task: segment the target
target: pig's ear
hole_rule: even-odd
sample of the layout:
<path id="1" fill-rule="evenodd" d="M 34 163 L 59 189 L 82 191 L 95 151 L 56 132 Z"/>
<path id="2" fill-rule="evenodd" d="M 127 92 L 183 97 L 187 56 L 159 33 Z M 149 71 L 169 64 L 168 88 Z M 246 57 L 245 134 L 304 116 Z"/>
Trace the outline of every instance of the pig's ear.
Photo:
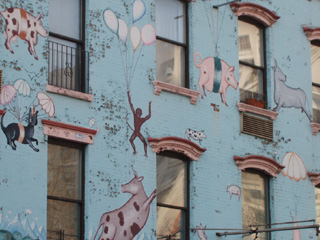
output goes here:
<path id="1" fill-rule="evenodd" d="M 42 13 L 41 13 L 37 16 L 36 20 L 38 21 L 41 20 L 42 16 Z"/>
<path id="2" fill-rule="evenodd" d="M 142 176 L 138 178 L 139 183 L 140 182 L 145 178 Z"/>
<path id="3" fill-rule="evenodd" d="M 236 69 L 233 68 L 235 67 L 233 66 L 229 68 L 229 71 L 232 72 Z"/>

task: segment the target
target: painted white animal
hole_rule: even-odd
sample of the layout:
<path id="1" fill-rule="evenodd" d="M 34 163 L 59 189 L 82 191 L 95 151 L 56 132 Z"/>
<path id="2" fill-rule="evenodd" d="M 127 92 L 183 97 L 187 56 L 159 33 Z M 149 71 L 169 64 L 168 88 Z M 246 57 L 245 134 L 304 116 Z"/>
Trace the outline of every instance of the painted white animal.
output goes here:
<path id="1" fill-rule="evenodd" d="M 109 212 L 104 213 L 101 217 L 100 221 L 99 226 L 93 240 L 95 240 L 98 233 L 101 227 L 102 228 L 99 240 L 132 240 L 140 231 L 144 226 L 148 218 L 150 209 L 150 205 L 156 196 L 156 190 L 153 191 L 149 197 L 147 197 L 142 184 L 143 177 L 138 177 L 138 173 L 134 172 L 134 177 L 129 183 L 121 185 L 121 191 L 124 193 L 131 193 L 132 197 L 120 208 Z"/>
<path id="2" fill-rule="evenodd" d="M 12 53 L 14 53 L 10 45 L 10 43 L 15 41 L 19 38 L 28 42 L 29 46 L 28 49 L 30 54 L 33 55 L 36 60 L 38 60 L 38 56 L 36 54 L 35 47 L 38 42 L 38 34 L 45 38 L 47 37 L 47 32 L 43 26 L 41 19 L 43 14 L 39 14 L 36 18 L 30 13 L 21 8 L 10 8 L 6 10 L 1 12 L 0 13 L 4 17 L 6 24 L 5 36 L 6 38 L 5 47 Z"/>
<path id="3" fill-rule="evenodd" d="M 277 105 L 273 110 L 278 112 L 279 111 L 281 107 L 288 108 L 294 107 L 295 108 L 300 108 L 302 112 L 304 112 L 307 116 L 311 123 L 312 121 L 312 114 L 310 110 L 309 109 L 309 103 L 307 97 L 305 93 L 302 89 L 298 88 L 294 88 L 290 87 L 285 84 L 287 77 L 281 70 L 277 65 L 277 63 L 275 60 L 275 66 L 272 67 L 272 68 L 274 72 L 274 100 Z M 307 107 L 308 104 L 308 109 Z"/>
<path id="4" fill-rule="evenodd" d="M 199 141 L 200 146 L 201 144 L 202 139 L 206 139 L 206 134 L 205 136 L 204 130 L 200 131 L 196 131 L 189 128 L 188 128 L 185 133 L 187 138 L 190 140 L 192 139 Z"/>
<path id="5" fill-rule="evenodd" d="M 196 226 L 198 236 L 200 240 L 207 240 L 207 237 L 205 231 L 206 225 L 204 228 L 200 222 L 200 227 L 198 226 Z"/>
<path id="6" fill-rule="evenodd" d="M 241 188 L 239 186 L 235 185 L 231 185 L 227 187 L 227 192 L 229 192 L 230 196 L 230 200 L 232 197 L 232 195 L 237 195 L 239 200 L 240 200 L 241 194 Z"/>

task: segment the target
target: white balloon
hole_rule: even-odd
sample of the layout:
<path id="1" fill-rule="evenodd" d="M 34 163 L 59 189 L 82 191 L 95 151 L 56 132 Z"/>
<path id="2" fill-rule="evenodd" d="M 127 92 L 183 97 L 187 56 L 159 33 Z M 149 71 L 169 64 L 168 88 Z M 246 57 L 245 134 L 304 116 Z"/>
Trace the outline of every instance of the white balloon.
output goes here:
<path id="1" fill-rule="evenodd" d="M 136 26 L 132 26 L 130 30 L 130 39 L 132 43 L 134 49 L 134 53 L 139 46 L 141 41 L 141 33 L 138 27 Z"/>
<path id="2" fill-rule="evenodd" d="M 22 79 L 18 79 L 20 80 L 16 80 L 14 84 L 14 87 L 18 90 L 19 94 L 23 95 L 24 96 L 29 96 L 30 94 L 30 87 L 27 81 Z"/>
<path id="3" fill-rule="evenodd" d="M 108 28 L 113 32 L 117 34 L 118 30 L 118 20 L 116 16 L 112 10 L 110 9 L 106 9 L 104 12 L 104 20 Z"/>
<path id="4" fill-rule="evenodd" d="M 145 15 L 146 9 L 145 2 L 144 4 L 143 0 L 135 0 L 133 4 L 133 23 L 139 20 Z"/>
<path id="5" fill-rule="evenodd" d="M 124 42 L 126 42 L 128 33 L 128 29 L 127 24 L 124 22 L 125 21 L 119 18 L 118 21 L 119 28 L 118 33 L 119 38 Z"/>
<path id="6" fill-rule="evenodd" d="M 155 42 L 156 38 L 156 34 L 155 29 L 152 25 L 148 24 L 144 26 L 143 27 L 141 30 L 141 37 L 144 44 L 145 45 L 151 45 Z"/>

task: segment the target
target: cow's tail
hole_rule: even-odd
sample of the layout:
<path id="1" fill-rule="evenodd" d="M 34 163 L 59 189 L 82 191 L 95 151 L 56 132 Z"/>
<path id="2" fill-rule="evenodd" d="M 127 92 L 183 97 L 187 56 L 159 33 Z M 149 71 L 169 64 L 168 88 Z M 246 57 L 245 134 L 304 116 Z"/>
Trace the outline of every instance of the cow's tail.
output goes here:
<path id="1" fill-rule="evenodd" d="M 95 240 L 98 233 L 100 229 L 103 224 L 102 221 L 100 221 L 99 226 L 97 230 L 93 239 L 94 240 Z"/>
<path id="2" fill-rule="evenodd" d="M 5 128 L 6 129 L 3 123 L 3 119 L 5 114 L 7 113 L 5 112 L 4 112 L 1 118 L 1 128 L 3 132 L 5 132 Z"/>
<path id="3" fill-rule="evenodd" d="M 313 115 L 310 109 L 310 105 L 307 97 L 306 100 L 306 106 L 307 104 L 306 108 L 308 108 L 304 111 L 306 111 L 306 114 L 310 122 L 313 122 Z"/>
<path id="4" fill-rule="evenodd" d="M 201 67 L 200 64 L 202 62 L 202 58 L 200 53 L 198 52 L 194 52 L 194 63 L 197 68 L 200 68 Z"/>

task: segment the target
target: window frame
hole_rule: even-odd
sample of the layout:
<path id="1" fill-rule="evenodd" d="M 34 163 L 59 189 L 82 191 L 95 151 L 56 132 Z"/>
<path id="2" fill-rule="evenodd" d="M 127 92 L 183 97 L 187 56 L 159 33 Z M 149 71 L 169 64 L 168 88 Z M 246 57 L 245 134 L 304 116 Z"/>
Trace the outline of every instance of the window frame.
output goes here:
<path id="1" fill-rule="evenodd" d="M 315 39 L 317 40 L 312 40 L 310 43 L 310 44 L 319 48 L 320 51 L 320 39 Z M 313 82 L 312 75 L 313 75 L 311 71 L 311 75 L 312 88 L 315 87 L 318 89 L 319 89 L 319 93 L 320 91 L 320 84 L 318 83 Z M 318 122 L 316 120 L 315 122 L 314 115 L 313 113 L 313 122 L 316 123 L 320 123 L 320 118 Z M 320 107 L 319 109 L 315 108 L 313 108 L 313 104 L 312 103 L 312 110 L 314 111 L 313 109 L 315 109 L 319 111 L 320 113 Z M 311 69 L 312 71 L 312 61 L 311 63 Z M 312 89 L 312 93 L 313 95 L 313 91 Z M 313 96 L 312 99 L 313 101 Z M 311 57 L 312 59 L 312 56 Z"/>
<path id="2" fill-rule="evenodd" d="M 189 89 L 190 87 L 189 59 L 189 8 L 189 1 L 187 0 L 176 0 L 174 1 L 178 1 L 184 4 L 185 8 L 185 12 L 186 16 L 185 21 L 186 21 L 185 24 L 186 25 L 184 31 L 185 29 L 185 43 L 178 42 L 173 40 L 169 39 L 156 35 L 156 40 L 158 40 L 182 47 L 184 48 L 185 52 L 185 57 L 184 55 L 185 61 L 185 65 L 184 63 L 185 70 L 184 68 L 185 73 L 185 77 L 184 82 L 185 86 L 183 87 Z M 158 79 L 156 79 L 160 81 L 162 80 Z M 160 0 L 155 0 L 158 1 Z M 183 86 L 178 86 L 181 87 Z"/>
<path id="3" fill-rule="evenodd" d="M 270 204 L 270 176 L 269 176 L 263 172 L 256 169 L 251 168 L 249 169 L 244 170 L 246 171 L 242 171 L 242 173 L 247 173 L 256 174 L 260 176 L 260 177 L 264 179 L 264 188 L 266 189 L 265 194 L 265 213 L 266 229 L 270 228 L 271 221 Z M 266 232 L 266 240 L 270 240 L 272 239 L 271 232 Z M 241 194 L 243 194 L 243 185 L 242 188 Z M 242 214 L 242 222 L 243 220 L 243 213 Z M 242 206 L 243 206 L 243 202 L 242 202 Z M 242 200 L 243 201 L 243 197 Z M 242 209 L 243 212 L 243 208 Z"/>
<path id="4" fill-rule="evenodd" d="M 264 109 L 268 109 L 268 103 L 267 98 L 268 100 L 267 83 L 267 67 L 266 48 L 266 29 L 267 27 L 262 24 L 254 19 L 247 16 L 239 16 L 238 18 L 238 22 L 241 21 L 252 25 L 262 30 L 262 36 L 263 52 L 262 50 L 263 56 L 263 63 L 264 61 L 263 67 L 243 61 L 242 62 L 239 58 L 239 65 L 241 64 L 254 69 L 257 70 L 261 70 L 263 74 L 262 73 L 263 79 L 263 101 L 265 102 Z M 242 89 L 239 89 L 239 95 L 241 90 Z M 239 33 L 238 35 L 238 40 L 239 38 Z M 240 78 L 239 81 L 240 83 Z"/>
<path id="5" fill-rule="evenodd" d="M 71 89 L 69 90 L 78 91 L 83 93 L 87 93 L 87 78 L 86 69 L 87 67 L 86 54 L 83 53 L 86 51 L 85 31 L 86 29 L 86 0 L 79 0 L 80 8 L 80 22 L 79 20 L 80 26 L 79 25 L 80 35 L 80 40 L 67 36 L 50 31 L 50 25 L 49 28 L 49 37 L 53 37 L 73 43 L 77 44 L 77 51 L 81 51 L 80 63 L 81 61 L 80 78 L 81 78 L 79 83 L 81 87 L 80 88 L 79 90 Z M 50 58 L 48 61 L 49 65 L 50 63 Z M 50 8 L 49 10 L 49 15 L 50 13 Z M 77 78 L 76 81 L 77 83 Z"/>
<path id="6" fill-rule="evenodd" d="M 79 204 L 80 214 L 79 224 L 80 230 L 80 240 L 84 240 L 84 231 L 85 223 L 84 225 L 85 211 L 85 147 L 86 145 L 81 143 L 68 141 L 63 139 L 53 138 L 55 137 L 49 137 L 48 140 L 48 144 L 58 145 L 59 146 L 75 148 L 80 150 L 81 152 L 81 189 L 80 187 L 81 195 L 81 200 L 72 199 L 60 197 L 53 196 L 47 194 L 47 201 L 50 200 L 64 202 L 70 203 Z M 47 179 L 47 183 L 48 185 L 48 181 Z"/>
<path id="7" fill-rule="evenodd" d="M 163 151 L 159 153 L 157 153 L 157 155 L 167 157 L 173 158 L 179 161 L 182 161 L 186 163 L 186 199 L 186 206 L 184 207 L 177 206 L 169 204 L 158 203 L 157 201 L 156 205 L 158 207 L 162 207 L 179 210 L 184 211 L 186 215 L 185 220 L 185 224 L 186 224 L 185 228 L 186 230 L 185 235 L 186 239 L 190 239 L 190 165 L 191 159 L 186 156 L 180 153 L 179 153 L 172 151 Z"/>

